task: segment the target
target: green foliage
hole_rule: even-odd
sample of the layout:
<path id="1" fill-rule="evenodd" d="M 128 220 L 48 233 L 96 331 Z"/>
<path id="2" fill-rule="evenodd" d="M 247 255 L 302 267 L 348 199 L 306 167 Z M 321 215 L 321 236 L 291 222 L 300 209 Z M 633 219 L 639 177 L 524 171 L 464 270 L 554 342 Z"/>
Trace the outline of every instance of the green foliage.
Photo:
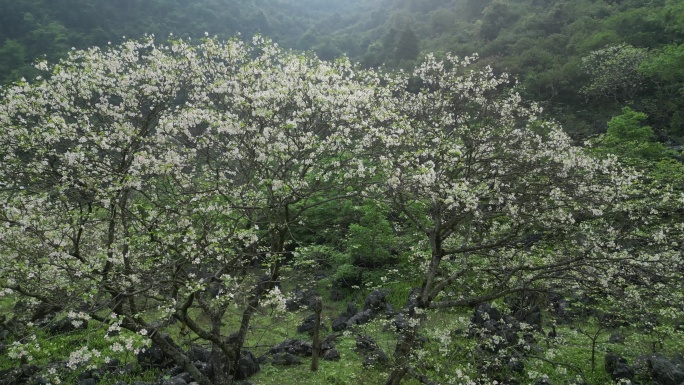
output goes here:
<path id="1" fill-rule="evenodd" d="M 343 250 L 346 236 L 350 225 L 359 221 L 359 213 L 353 200 L 346 200 L 342 202 L 322 200 L 315 204 L 303 214 L 303 222 L 308 225 L 292 228 L 294 241 L 300 244 L 305 245 L 317 244 L 332 247 L 337 250 Z"/>
<path id="2" fill-rule="evenodd" d="M 613 118 L 608 124 L 608 129 L 603 140 L 603 145 L 606 151 L 617 155 L 626 160 L 631 161 L 643 160 L 650 161 L 656 161 L 662 159 L 667 155 L 665 146 L 655 141 L 655 136 L 652 128 L 642 124 L 648 117 L 644 113 L 635 111 L 628 107 L 626 107 L 622 110 L 622 114 Z"/>
<path id="3" fill-rule="evenodd" d="M 26 49 L 22 44 L 15 40 L 11 39 L 7 39 L 1 47 L 0 45 L 0 68 L 5 69 L 14 69 L 20 67 L 25 63 Z"/>
<path id="4" fill-rule="evenodd" d="M 360 267 L 356 266 L 351 262 L 351 258 L 346 254 L 339 254 L 339 258 L 336 259 L 335 264 L 334 271 L 331 277 L 333 282 L 336 284 L 337 288 L 358 290 L 358 288 L 363 284 L 363 271 Z"/>
<path id="5" fill-rule="evenodd" d="M 672 44 L 664 47 L 658 52 L 641 64 L 640 70 L 648 76 L 658 79 L 664 83 L 675 82 L 681 84 L 684 80 L 684 44 Z"/>
<path id="6" fill-rule="evenodd" d="M 666 4 L 663 10 L 663 14 L 664 20 L 667 25 L 667 29 L 672 32 L 680 34 L 684 34 L 684 5 L 681 1 L 675 0 L 666 0 Z"/>
<path id="7" fill-rule="evenodd" d="M 669 138 L 682 138 L 684 131 L 684 44 L 670 44 L 654 52 L 649 59 L 641 65 L 640 71 L 652 81 L 652 92 L 650 98 L 650 103 L 645 105 L 654 122 L 663 130 L 667 132 Z"/>
<path id="8" fill-rule="evenodd" d="M 31 72 L 26 65 L 26 58 L 27 56 L 26 47 L 18 41 L 13 39 L 7 39 L 0 47 L 0 82 L 5 79 L 9 81 L 17 81 L 24 75 Z"/>
<path id="9" fill-rule="evenodd" d="M 482 23 L 479 30 L 480 36 L 486 41 L 490 41 L 496 39 L 504 28 L 513 24 L 518 20 L 521 15 L 511 2 L 503 0 L 493 0 L 482 12 Z"/>
<path id="10" fill-rule="evenodd" d="M 403 60 L 416 60 L 420 51 L 419 45 L 419 41 L 415 33 L 410 27 L 405 27 L 400 33 L 396 41 L 395 54 L 395 58 L 399 63 Z"/>
<path id="11" fill-rule="evenodd" d="M 387 219 L 387 208 L 375 202 L 369 201 L 358 208 L 362 213 L 359 222 L 350 225 L 346 243 L 346 249 L 351 258 L 352 263 L 357 266 L 375 268 L 387 265 L 394 259 L 393 252 L 395 245 L 394 231 L 391 224 Z"/>
<path id="12" fill-rule="evenodd" d="M 453 30 L 456 25 L 456 20 L 457 16 L 454 12 L 444 8 L 438 8 L 433 14 L 431 20 L 431 26 L 434 32 L 438 34 L 449 33 L 456 32 Z"/>
<path id="13" fill-rule="evenodd" d="M 594 150 L 601 154 L 615 154 L 623 163 L 636 168 L 644 173 L 646 177 L 644 183 L 650 184 L 655 188 L 673 188 L 680 190 L 684 188 L 684 164 L 679 160 L 675 158 L 676 153 L 670 150 L 661 143 L 656 141 L 656 137 L 652 128 L 645 124 L 648 117 L 645 113 L 635 111 L 626 106 L 620 115 L 614 117 L 608 124 L 608 130 L 599 140 Z"/>

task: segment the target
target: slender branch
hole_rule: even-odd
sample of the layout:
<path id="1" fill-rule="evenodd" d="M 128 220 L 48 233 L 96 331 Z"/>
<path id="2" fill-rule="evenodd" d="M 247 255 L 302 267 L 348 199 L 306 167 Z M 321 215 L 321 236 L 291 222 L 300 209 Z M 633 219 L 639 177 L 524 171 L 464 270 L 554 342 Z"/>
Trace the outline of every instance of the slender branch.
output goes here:
<path id="1" fill-rule="evenodd" d="M 444 301 L 434 302 L 428 307 L 431 309 L 439 309 L 457 307 L 474 307 L 479 304 L 485 302 L 491 301 L 505 296 L 514 293 L 523 291 L 525 290 L 524 286 L 515 288 L 497 291 L 493 293 L 488 294 L 472 298 L 448 301 Z"/>

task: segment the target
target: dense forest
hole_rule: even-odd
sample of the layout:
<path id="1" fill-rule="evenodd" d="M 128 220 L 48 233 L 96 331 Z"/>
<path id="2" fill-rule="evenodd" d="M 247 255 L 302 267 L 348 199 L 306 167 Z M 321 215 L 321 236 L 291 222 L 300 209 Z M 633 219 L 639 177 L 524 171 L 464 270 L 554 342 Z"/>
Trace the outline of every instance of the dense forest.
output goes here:
<path id="1" fill-rule="evenodd" d="M 629 384 L 684 385 L 684 154 L 684 1 L 669 0 L 0 0 L 0 384 L 123 384 L 196 385 L 263 384 Z"/>
<path id="2" fill-rule="evenodd" d="M 265 0 L 261 1 L 127 1 L 109 2 L 87 0 L 53 1 L 3 1 L 0 5 L 0 81 L 6 83 L 34 75 L 33 61 L 46 55 L 51 61 L 64 57 L 70 49 L 119 43 L 126 38 L 141 38 L 145 33 L 164 38 L 170 35 L 200 39 L 206 33 L 226 38 L 239 33 L 246 37 L 260 32 L 286 47 L 313 51 L 326 61 L 344 54 L 366 67 L 412 68 L 426 52 L 441 55 L 447 52 L 462 56 L 479 53 L 480 63 L 515 76 L 525 97 L 542 103 L 578 140 L 605 131 L 607 121 L 627 106 L 645 113 L 659 140 L 670 145 L 680 145 L 684 130 L 683 107 L 680 103 L 684 69 L 684 6 L 677 0 L 572 1 L 434 0 L 401 1 L 397 0 L 349 1 L 304 0 L 300 1 Z"/>

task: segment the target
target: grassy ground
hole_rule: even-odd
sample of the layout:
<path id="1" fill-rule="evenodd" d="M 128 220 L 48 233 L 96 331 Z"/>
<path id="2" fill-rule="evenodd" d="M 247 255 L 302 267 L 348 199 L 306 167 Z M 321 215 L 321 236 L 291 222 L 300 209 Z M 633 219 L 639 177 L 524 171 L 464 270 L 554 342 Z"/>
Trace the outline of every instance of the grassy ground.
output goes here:
<path id="1" fill-rule="evenodd" d="M 609 350 L 625 357 L 631 365 L 637 356 L 655 349 L 667 356 L 684 349 L 684 338 L 681 334 L 646 332 L 632 328 L 622 328 L 618 330 L 598 330 L 590 321 L 582 324 L 558 325 L 556 339 L 548 339 L 542 333 L 536 336 L 537 351 L 527 352 L 533 357 L 526 360 L 524 373 L 517 375 L 521 384 L 532 384 L 540 377 L 548 377 L 552 383 L 562 384 L 575 377 L 583 377 L 589 385 L 611 384 L 611 380 L 604 368 L 604 356 Z M 262 365 L 261 371 L 249 380 L 256 385 L 278 384 L 283 385 L 332 384 L 359 385 L 384 383 L 388 368 L 363 366 L 363 357 L 355 351 L 357 334 L 370 334 L 385 352 L 392 353 L 397 338 L 385 328 L 386 322 L 379 319 L 348 332 L 338 338 L 335 345 L 342 358 L 337 362 L 321 361 L 317 372 L 310 371 L 310 358 L 302 358 L 302 364 L 290 367 L 280 367 L 269 364 Z M 459 384 L 451 374 L 463 372 L 463 378 L 474 378 L 481 362 L 490 358 L 478 351 L 479 340 L 467 337 L 468 321 L 472 312 L 469 308 L 430 314 L 425 328 L 428 339 L 418 363 L 424 371 L 443 379 L 445 383 Z M 83 346 L 107 353 L 110 359 L 118 359 L 121 365 L 137 365 L 135 354 L 126 351 L 111 353 L 111 341 L 105 338 L 107 327 L 92 320 L 87 328 L 61 335 L 52 336 L 45 331 L 39 332 L 31 343 L 38 347 L 32 351 L 32 363 L 42 367 L 58 361 L 66 361 L 71 352 Z M 297 326 L 312 312 L 305 310 L 276 314 L 269 308 L 260 309 L 251 326 L 245 348 L 259 356 L 266 353 L 273 346 L 289 338 L 311 340 L 307 334 L 297 333 Z M 132 374 L 106 376 L 100 384 L 111 385 L 118 381 L 153 381 L 164 373 L 133 371 Z M 329 327 L 332 319 L 346 309 L 346 301 L 335 302 L 324 300 L 323 321 Z M 397 307 L 406 300 L 410 284 L 390 283 L 392 290 L 390 301 Z M 195 340 L 192 334 L 185 334 L 175 325 L 167 330 L 179 343 L 189 343 Z M 19 361 L 6 354 L 0 354 L 0 370 L 18 366 Z M 62 383 L 75 383 L 79 372 L 88 368 L 82 365 L 78 370 L 61 376 Z M 226 333 L 236 330 L 238 311 L 226 317 Z M 615 332 L 625 336 L 625 342 L 621 344 L 609 343 L 609 336 Z M 10 302 L 6 299 L 0 302 L 2 314 L 11 315 Z M 97 367 L 105 364 L 105 354 L 100 357 L 93 357 L 89 364 Z M 592 371 L 592 340 L 585 334 L 596 335 L 595 360 Z M 406 385 L 417 385 L 417 381 L 407 378 Z M 451 335 L 447 343 L 440 339 L 446 334 Z M 362 307 L 361 296 L 357 296 L 357 306 Z M 670 330 L 673 325 L 663 325 L 664 330 Z M 548 314 L 544 320 L 550 321 Z"/>

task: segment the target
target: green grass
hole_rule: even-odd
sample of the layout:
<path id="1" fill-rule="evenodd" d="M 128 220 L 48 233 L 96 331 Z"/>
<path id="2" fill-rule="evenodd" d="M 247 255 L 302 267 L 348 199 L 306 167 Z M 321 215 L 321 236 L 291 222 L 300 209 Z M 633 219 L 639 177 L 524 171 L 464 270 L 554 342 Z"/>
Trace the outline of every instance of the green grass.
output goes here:
<path id="1" fill-rule="evenodd" d="M 665 324 L 661 333 L 649 334 L 632 327 L 603 331 L 598 338 L 595 370 L 591 371 L 591 340 L 575 330 L 578 326 L 590 331 L 594 324 L 578 322 L 572 325 L 558 325 L 557 330 L 561 344 L 556 345 L 539 333 L 536 344 L 543 350 L 536 353 L 537 358 L 526 359 L 524 373 L 517 375 L 521 384 L 531 384 L 541 376 L 548 376 L 552 383 L 560 384 L 582 372 L 589 385 L 611 384 L 610 378 L 604 368 L 604 356 L 608 349 L 623 356 L 632 364 L 636 356 L 649 353 L 651 347 L 656 346 L 666 357 L 684 349 L 684 334 L 667 333 L 673 325 Z M 291 367 L 281 367 L 265 364 L 260 372 L 249 380 L 256 385 L 277 383 L 281 385 L 333 384 L 358 385 L 383 383 L 388 373 L 388 367 L 363 367 L 363 357 L 355 351 L 356 334 L 369 334 L 388 355 L 393 351 L 397 335 L 385 330 L 386 321 L 378 319 L 368 324 L 359 326 L 337 339 L 336 347 L 342 357 L 339 362 L 320 361 L 318 372 L 310 371 L 310 358 L 301 358 L 303 364 Z M 422 371 L 447 384 L 457 370 L 471 378 L 477 377 L 478 368 L 484 360 L 491 359 L 485 354 L 477 353 L 478 340 L 467 337 L 468 322 L 473 310 L 465 308 L 430 313 L 423 330 L 428 339 L 416 364 Z M 136 357 L 131 353 L 113 353 L 108 351 L 112 342 L 104 338 L 107 326 L 91 320 L 88 328 L 61 335 L 52 336 L 43 331 L 38 331 L 36 341 L 41 349 L 33 351 L 33 363 L 42 366 L 67 359 L 69 353 L 82 346 L 103 351 L 103 356 L 92 360 L 89 364 L 95 366 L 104 365 L 104 353 L 121 361 L 121 365 L 137 363 Z M 254 315 L 244 347 L 258 356 L 266 353 L 273 346 L 288 338 L 310 340 L 310 336 L 296 332 L 297 327 L 312 311 L 306 310 L 276 314 L 269 308 L 262 308 Z M 385 287 L 390 290 L 389 300 L 398 310 L 406 301 L 410 288 L 416 286 L 416 282 L 388 281 Z M 107 375 L 100 384 L 112 385 L 116 382 L 153 381 L 164 374 L 159 372 L 135 372 L 119 376 Z M 327 288 L 321 287 L 323 298 L 323 319 L 328 328 L 331 321 L 346 309 L 346 301 L 335 302 L 328 300 Z M 182 335 L 178 324 L 163 329 L 182 345 L 198 342 L 192 334 Z M 240 312 L 232 308 L 224 318 L 226 335 L 236 331 L 240 320 Z M 74 383 L 79 373 L 88 367 L 83 366 L 74 371 L 61 374 L 62 383 Z M 19 362 L 0 354 L 0 370 L 18 366 Z M 611 344 L 607 340 L 612 333 L 621 333 L 627 338 L 625 344 Z M 5 297 L 0 303 L 0 309 L 9 311 L 13 302 Z M 407 377 L 403 384 L 413 385 L 419 382 Z M 364 296 L 357 295 L 357 305 L 361 308 Z M 151 310 L 146 316 L 151 320 L 158 314 Z M 447 346 L 440 338 L 450 335 Z M 194 313 L 203 323 L 199 310 L 195 309 Z M 550 316 L 545 315 L 545 321 L 551 321 Z M 367 293 L 372 289 L 365 289 L 360 293 Z"/>
<path id="2" fill-rule="evenodd" d="M 126 351 L 120 352 L 110 352 L 112 342 L 105 338 L 106 326 L 91 320 L 87 328 L 79 329 L 72 332 L 55 335 L 50 335 L 47 331 L 36 328 L 35 340 L 29 337 L 24 342 L 30 352 L 30 359 L 26 362 L 43 368 L 58 362 L 66 362 L 69 358 L 70 353 L 75 351 L 84 346 L 91 350 L 96 350 L 102 352 L 101 356 L 92 358 L 87 364 L 80 365 L 73 370 L 60 370 L 57 374 L 62 383 L 76 383 L 79 374 L 91 367 L 95 368 L 105 366 L 105 357 L 118 360 L 121 366 L 133 363 L 134 371 L 130 374 L 116 375 L 108 373 L 99 384 L 106 385 L 114 384 L 118 381 L 130 382 L 137 381 L 153 381 L 159 374 L 153 371 L 142 372 L 136 369 L 137 363 L 136 356 L 131 352 Z M 21 360 L 10 358 L 8 354 L 0 355 L 0 370 L 17 367 Z M 132 334 L 122 330 L 121 336 L 138 338 Z M 53 377 L 44 370 L 41 374 L 48 378 Z"/>
<path id="3" fill-rule="evenodd" d="M 557 327 L 558 338 L 567 341 L 559 345 L 555 345 L 551 342 L 545 346 L 544 351 L 536 355 L 540 358 L 530 358 L 527 362 L 528 373 L 535 373 L 548 376 L 552 383 L 561 383 L 565 380 L 579 376 L 584 377 L 589 385 L 608 384 L 612 383 L 610 376 L 606 373 L 604 366 L 604 358 L 608 335 L 599 338 L 595 359 L 595 367 L 593 373 L 591 367 L 591 340 L 568 327 Z"/>
<path id="4" fill-rule="evenodd" d="M 256 385 L 266 385 L 273 384 L 273 380 L 277 377 L 279 385 L 304 385 L 309 384 L 314 385 L 323 384 L 354 385 L 382 383 L 386 375 L 383 371 L 363 367 L 361 358 L 353 349 L 355 342 L 351 339 L 344 339 L 336 345 L 342 359 L 338 362 L 320 361 L 318 371 L 314 372 L 310 370 L 310 358 L 303 359 L 301 365 L 290 367 L 280 367 L 269 364 L 262 365 L 262 371 L 249 380 Z"/>
<path id="5" fill-rule="evenodd" d="M 310 370 L 311 358 L 302 358 L 302 364 L 289 367 L 281 367 L 268 364 L 262 365 L 262 370 L 249 380 L 256 385 L 271 385 L 276 377 L 279 385 L 315 385 L 322 384 L 345 385 L 373 385 L 383 383 L 386 379 L 388 374 L 387 367 L 364 367 L 363 362 L 363 356 L 356 352 L 356 334 L 369 334 L 389 356 L 397 339 L 393 333 L 383 331 L 385 323 L 378 319 L 367 324 L 358 326 L 338 338 L 335 345 L 341 357 L 340 362 L 335 362 L 320 360 L 318 371 L 314 372 Z M 293 337 L 310 341 L 310 336 L 303 334 L 298 334 Z M 415 385 L 419 383 L 407 378 L 406 385 Z"/>

